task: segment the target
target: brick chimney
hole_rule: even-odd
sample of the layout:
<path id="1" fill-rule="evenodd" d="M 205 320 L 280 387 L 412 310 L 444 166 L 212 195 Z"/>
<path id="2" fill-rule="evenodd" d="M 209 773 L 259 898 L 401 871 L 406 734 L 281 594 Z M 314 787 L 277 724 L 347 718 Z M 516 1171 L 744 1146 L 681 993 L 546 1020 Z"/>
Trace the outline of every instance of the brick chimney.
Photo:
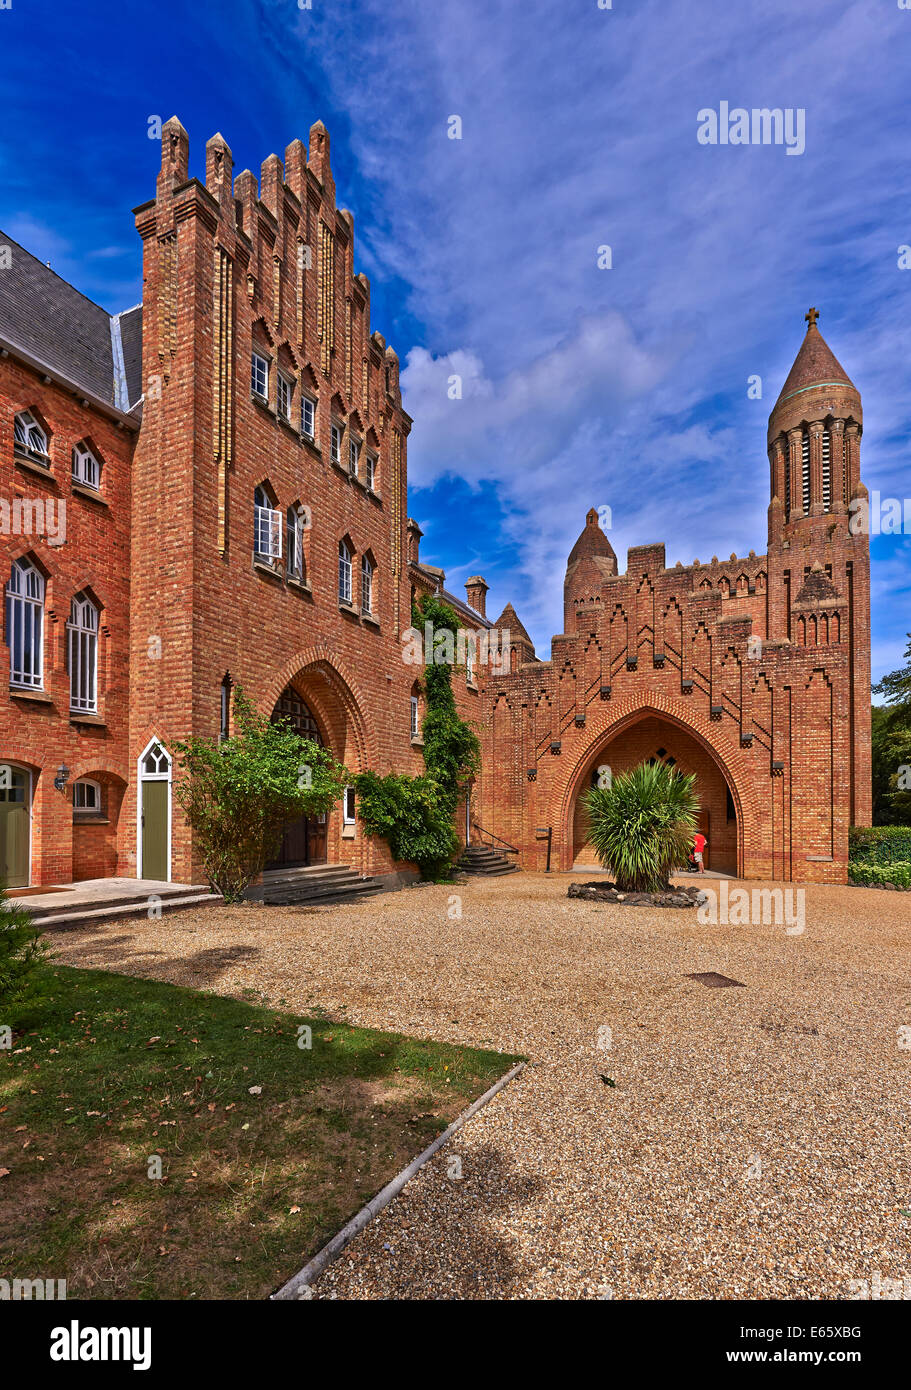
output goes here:
<path id="1" fill-rule="evenodd" d="M 465 584 L 468 605 L 483 617 L 486 617 L 486 594 L 489 587 L 482 576 L 476 575 L 468 579 Z"/>

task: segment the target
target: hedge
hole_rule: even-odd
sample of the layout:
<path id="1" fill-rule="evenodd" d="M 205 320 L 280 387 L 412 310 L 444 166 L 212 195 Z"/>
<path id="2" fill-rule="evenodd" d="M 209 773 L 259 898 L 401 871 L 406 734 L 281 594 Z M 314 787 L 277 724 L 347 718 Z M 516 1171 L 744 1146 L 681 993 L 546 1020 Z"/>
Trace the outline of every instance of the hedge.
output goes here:
<path id="1" fill-rule="evenodd" d="M 852 883 L 858 885 L 878 886 L 890 882 L 900 889 L 911 890 L 911 861 L 895 861 L 886 866 L 865 862 L 851 861 L 848 867 L 849 878 Z"/>
<path id="2" fill-rule="evenodd" d="M 884 866 L 911 861 L 911 826 L 851 827 L 849 834 L 849 861 L 853 862 Z"/>

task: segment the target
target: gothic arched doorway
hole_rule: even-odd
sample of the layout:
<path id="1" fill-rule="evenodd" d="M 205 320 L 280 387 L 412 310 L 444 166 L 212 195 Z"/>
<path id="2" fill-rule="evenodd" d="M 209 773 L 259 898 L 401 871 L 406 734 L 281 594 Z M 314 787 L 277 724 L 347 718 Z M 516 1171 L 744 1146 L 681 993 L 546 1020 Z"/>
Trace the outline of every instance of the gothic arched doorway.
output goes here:
<path id="1" fill-rule="evenodd" d="M 574 804 L 570 827 L 573 834 L 573 858 L 580 866 L 594 863 L 594 852 L 587 843 L 588 825 L 580 794 L 597 783 L 600 768 L 609 767 L 613 773 L 629 770 L 638 763 L 658 761 L 676 767 L 685 774 L 695 773 L 700 807 L 697 817 L 698 828 L 707 836 L 706 866 L 736 876 L 738 861 L 738 830 L 736 806 L 730 786 L 719 762 L 695 735 L 670 720 L 649 714 L 624 726 L 597 749 L 582 776 Z"/>
<path id="2" fill-rule="evenodd" d="M 324 814 L 313 817 L 303 817 L 286 825 L 278 856 L 265 867 L 270 870 L 327 863 L 327 846 L 328 816 Z M 281 694 L 272 712 L 272 722 L 285 724 L 302 737 L 322 746 L 324 741 L 321 731 L 309 707 L 295 688 L 289 684 Z"/>

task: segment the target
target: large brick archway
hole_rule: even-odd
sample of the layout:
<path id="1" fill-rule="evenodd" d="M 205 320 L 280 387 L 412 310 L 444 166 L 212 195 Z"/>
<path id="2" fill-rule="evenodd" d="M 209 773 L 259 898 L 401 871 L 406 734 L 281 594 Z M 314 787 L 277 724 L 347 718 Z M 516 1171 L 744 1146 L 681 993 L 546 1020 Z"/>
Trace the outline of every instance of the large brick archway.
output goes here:
<path id="1" fill-rule="evenodd" d="M 724 861 L 724 868 L 742 877 L 749 865 L 749 848 L 757 833 L 759 817 L 758 792 L 747 774 L 746 760 L 721 725 L 694 716 L 683 701 L 658 695 L 646 704 L 627 701 L 595 711 L 586 726 L 585 737 L 574 739 L 571 757 L 563 765 L 550 799 L 550 821 L 559 839 L 555 847 L 555 868 L 572 869 L 576 846 L 575 824 L 578 798 L 588 781 L 593 764 L 626 733 L 650 721 L 655 721 L 656 729 L 667 729 L 669 741 L 676 730 L 704 754 L 709 766 L 717 770 L 733 801 L 736 821 L 736 840 L 731 862 Z M 695 759 L 686 755 L 680 759 L 686 770 L 700 771 Z"/>
<path id="2" fill-rule="evenodd" d="M 373 731 L 366 717 L 363 697 L 345 669 L 324 644 L 317 644 L 295 655 L 274 677 L 266 692 L 264 707 L 271 712 L 286 686 L 294 685 L 310 707 L 319 725 L 325 741 L 339 760 L 346 762 L 355 772 L 373 766 L 375 755 Z"/>

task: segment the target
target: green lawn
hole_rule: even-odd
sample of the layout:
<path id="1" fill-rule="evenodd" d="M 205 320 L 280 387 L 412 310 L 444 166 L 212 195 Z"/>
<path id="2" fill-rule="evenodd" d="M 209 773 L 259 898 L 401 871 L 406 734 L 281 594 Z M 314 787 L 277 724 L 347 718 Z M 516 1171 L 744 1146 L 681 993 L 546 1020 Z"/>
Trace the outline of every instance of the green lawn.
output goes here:
<path id="1" fill-rule="evenodd" d="M 372 1195 L 517 1059 L 508 1056 L 347 1026 L 321 1017 L 302 1018 L 214 995 L 122 975 L 45 964 L 38 996 L 3 1021 L 14 1026 L 13 1050 L 0 1052 L 0 1174 L 0 1248 L 0 1278 L 67 1278 L 70 1298 L 263 1298 L 280 1286 Z M 301 1024 L 312 1028 L 312 1048 L 298 1046 Z"/>

